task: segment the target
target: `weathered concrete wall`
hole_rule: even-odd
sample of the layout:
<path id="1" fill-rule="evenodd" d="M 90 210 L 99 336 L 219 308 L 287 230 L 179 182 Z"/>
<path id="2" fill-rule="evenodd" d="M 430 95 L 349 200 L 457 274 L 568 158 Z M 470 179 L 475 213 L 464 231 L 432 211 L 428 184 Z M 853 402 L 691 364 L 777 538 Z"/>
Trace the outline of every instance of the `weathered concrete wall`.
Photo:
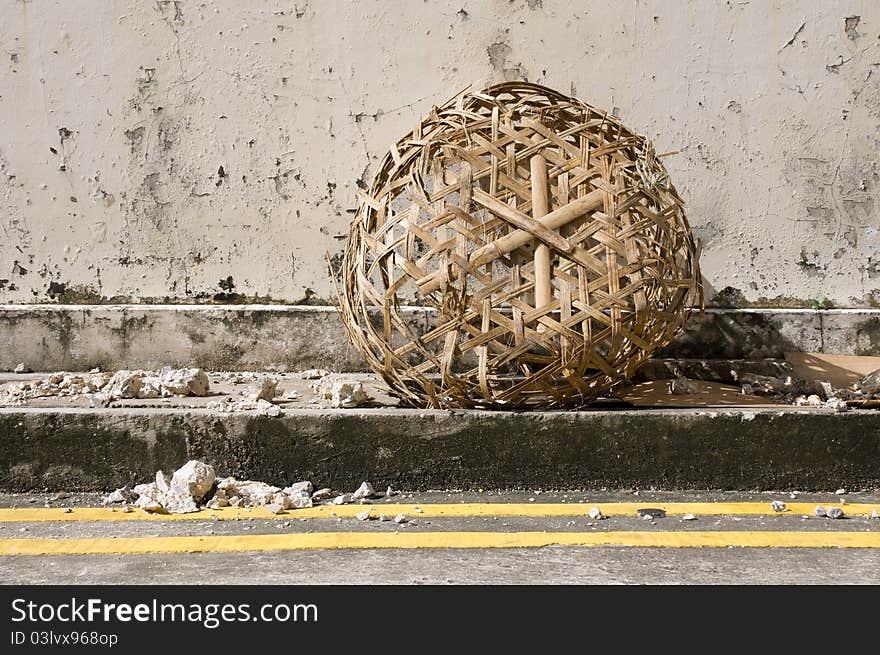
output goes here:
<path id="1" fill-rule="evenodd" d="M 826 296 L 838 305 L 866 306 L 880 300 L 880 171 L 876 155 L 880 141 L 880 4 L 874 0 L 731 2 L 716 0 L 667 1 L 465 0 L 459 2 L 298 0 L 253 2 L 0 0 L 0 302 L 63 302 L 233 300 L 243 296 L 288 302 L 326 299 L 330 293 L 324 254 L 339 255 L 358 186 L 365 184 L 386 148 L 432 107 L 467 84 L 522 78 L 570 91 L 621 116 L 628 125 L 655 138 L 659 151 L 683 150 L 666 161 L 704 246 L 703 264 L 708 283 L 726 302 L 801 305 Z"/>

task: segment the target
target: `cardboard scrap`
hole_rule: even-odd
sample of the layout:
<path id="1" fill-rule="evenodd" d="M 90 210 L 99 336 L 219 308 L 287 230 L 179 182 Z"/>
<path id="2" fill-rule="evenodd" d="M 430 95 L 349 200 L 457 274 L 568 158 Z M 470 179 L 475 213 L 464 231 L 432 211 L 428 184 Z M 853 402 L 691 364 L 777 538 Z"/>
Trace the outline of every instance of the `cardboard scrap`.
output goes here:
<path id="1" fill-rule="evenodd" d="M 786 352 L 784 356 L 786 361 L 793 367 L 793 377 L 809 380 L 826 381 L 836 388 L 844 388 L 858 382 L 862 377 L 880 368 L 880 357 L 872 356 L 859 356 L 818 353 Z"/>

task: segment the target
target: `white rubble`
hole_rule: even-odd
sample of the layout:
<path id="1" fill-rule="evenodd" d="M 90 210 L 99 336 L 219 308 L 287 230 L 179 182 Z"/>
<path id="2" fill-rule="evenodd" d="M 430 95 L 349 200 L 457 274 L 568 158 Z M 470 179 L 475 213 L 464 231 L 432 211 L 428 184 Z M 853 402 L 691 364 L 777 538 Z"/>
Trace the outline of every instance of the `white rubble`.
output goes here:
<path id="1" fill-rule="evenodd" d="M 827 516 L 827 512 L 825 508 L 821 506 L 816 506 L 814 510 L 814 512 L 815 516 L 819 517 L 823 517 Z"/>
<path id="2" fill-rule="evenodd" d="M 772 511 L 780 513 L 788 511 L 786 503 L 781 501 L 771 501 L 771 507 Z"/>
<path id="3" fill-rule="evenodd" d="M 299 377 L 304 380 L 308 380 L 319 379 L 331 375 L 331 372 L 324 369 L 308 369 L 299 373 Z"/>
<path id="4" fill-rule="evenodd" d="M 319 399 L 323 401 L 329 401 L 331 408 L 355 408 L 369 401 L 370 397 L 366 392 L 362 383 L 356 380 L 336 375 L 328 375 L 323 377 L 316 383 L 312 387 Z"/>
<path id="5" fill-rule="evenodd" d="M 832 397 L 827 400 L 824 406 L 837 412 L 845 412 L 850 410 L 850 408 L 846 401 L 840 398 Z"/>
<path id="6" fill-rule="evenodd" d="M 682 520 L 687 521 L 692 521 L 697 520 L 697 518 L 694 514 L 690 513 L 689 513 L 682 516 Z"/>
<path id="7" fill-rule="evenodd" d="M 822 400 L 817 394 L 812 394 L 808 396 L 801 395 L 795 398 L 794 404 L 797 406 L 821 406 L 824 404 Z"/>
<path id="8" fill-rule="evenodd" d="M 242 411 L 255 411 L 261 415 L 274 418 L 281 416 L 283 412 L 279 406 L 263 399 L 256 400 L 256 401 L 248 399 L 236 400 L 229 398 L 225 398 L 220 400 L 211 401 L 207 404 L 207 408 L 226 413 L 230 413 Z"/>
<path id="9" fill-rule="evenodd" d="M 243 393 L 245 400 L 256 402 L 261 400 L 270 402 L 276 397 L 278 382 L 276 378 L 266 377 L 251 384 Z"/>
<path id="10" fill-rule="evenodd" d="M 113 399 L 136 398 L 139 391 L 142 385 L 142 377 L 138 372 L 123 370 L 115 373 L 102 390 Z"/>
<path id="11" fill-rule="evenodd" d="M 376 495 L 376 493 L 371 483 L 364 480 L 360 486 L 351 496 L 351 500 L 357 500 L 371 498 Z"/>
<path id="12" fill-rule="evenodd" d="M 845 515 L 844 511 L 838 507 L 829 507 L 826 511 L 826 517 L 833 519 L 842 519 Z"/>
<path id="13" fill-rule="evenodd" d="M 588 517 L 593 520 L 599 520 L 605 518 L 602 513 L 599 507 L 592 507 L 588 513 Z"/>
<path id="14" fill-rule="evenodd" d="M 408 521 L 407 517 L 403 514 L 398 514 L 398 515 L 394 517 L 393 521 L 397 524 L 403 524 L 408 522 Z"/>
<path id="15" fill-rule="evenodd" d="M 127 485 L 115 490 L 109 494 L 103 499 L 102 503 L 106 505 L 118 503 L 127 503 L 132 502 L 137 499 L 137 494 Z"/>
<path id="16" fill-rule="evenodd" d="M 17 374 L 26 373 L 27 371 L 27 366 L 22 362 L 17 365 L 13 370 L 13 372 Z"/>
<path id="17" fill-rule="evenodd" d="M 175 369 L 166 368 L 161 371 L 160 381 L 163 388 L 172 395 L 187 396 L 206 396 L 209 389 L 209 381 L 207 375 L 201 368 Z"/>
<path id="18" fill-rule="evenodd" d="M 58 396 L 63 397 L 83 396 L 89 399 L 92 405 L 105 406 L 114 400 L 139 398 L 148 399 L 178 395 L 189 396 L 203 396 L 208 394 L 209 382 L 203 369 L 174 369 L 166 368 L 159 372 L 151 372 L 135 370 L 121 370 L 113 373 L 94 370 L 87 373 L 75 373 L 55 372 L 42 379 L 21 381 L 0 385 L 0 405 L 20 405 L 34 398 Z"/>
<path id="19" fill-rule="evenodd" d="M 189 494 L 196 503 L 200 502 L 213 486 L 216 478 L 214 467 L 197 460 L 191 460 L 173 473 L 170 484 L 170 492 L 179 495 Z"/>

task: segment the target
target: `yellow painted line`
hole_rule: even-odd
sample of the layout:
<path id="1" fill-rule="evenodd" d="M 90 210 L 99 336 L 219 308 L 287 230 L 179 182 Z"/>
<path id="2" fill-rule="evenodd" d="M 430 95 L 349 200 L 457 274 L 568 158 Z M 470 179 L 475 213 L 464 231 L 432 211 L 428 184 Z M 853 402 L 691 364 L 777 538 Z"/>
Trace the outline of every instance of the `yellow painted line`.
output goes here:
<path id="1" fill-rule="evenodd" d="M 645 532 L 623 531 L 594 533 L 562 532 L 434 532 L 412 533 L 369 533 L 357 532 L 218 536 L 187 536 L 128 538 L 60 539 L 0 539 L 0 556 L 21 555 L 57 555 L 240 552 L 324 549 L 350 549 L 529 548 L 555 545 L 690 548 L 702 547 L 799 548 L 880 548 L 880 532 L 777 532 L 761 531 Z"/>
<path id="2" fill-rule="evenodd" d="M 289 510 L 281 514 L 273 514 L 263 507 L 252 508 L 248 511 L 236 508 L 224 508 L 217 510 L 205 510 L 188 514 L 152 514 L 139 510 L 129 512 L 113 511 L 105 507 L 74 508 L 67 514 L 60 508 L 28 508 L 0 509 L 0 522 L 87 521 L 133 521 L 208 520 L 214 517 L 227 520 L 254 518 L 258 519 L 335 518 L 351 518 L 371 507 L 374 515 L 396 515 L 402 513 L 410 517 L 486 517 L 495 516 L 518 517 L 563 517 L 584 516 L 594 506 L 599 507 L 605 516 L 635 516 L 639 508 L 658 508 L 673 516 L 691 513 L 698 516 L 732 515 L 739 516 L 777 515 L 771 508 L 769 502 L 714 503 L 710 502 L 691 503 L 683 502 L 668 503 L 647 501 L 638 503 L 534 503 L 388 504 L 378 503 L 371 505 L 324 505 L 311 508 Z M 844 505 L 834 501 L 827 503 L 787 503 L 788 511 L 779 515 L 812 515 L 816 505 L 841 507 L 850 516 L 869 514 L 875 509 L 880 510 L 880 504 L 853 503 Z"/>

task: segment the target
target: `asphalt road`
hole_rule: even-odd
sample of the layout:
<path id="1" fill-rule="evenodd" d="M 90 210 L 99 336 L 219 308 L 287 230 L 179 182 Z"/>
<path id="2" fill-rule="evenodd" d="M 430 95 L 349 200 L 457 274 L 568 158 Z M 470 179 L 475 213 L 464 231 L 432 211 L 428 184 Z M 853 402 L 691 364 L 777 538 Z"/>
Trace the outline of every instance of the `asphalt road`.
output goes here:
<path id="1" fill-rule="evenodd" d="M 880 494 L 778 494 L 582 492 L 522 493 L 487 494 L 443 492 L 397 496 L 374 504 L 370 516 L 406 512 L 406 522 L 399 525 L 390 520 L 360 520 L 352 515 L 368 507 L 323 508 L 304 517 L 302 509 L 269 518 L 264 512 L 202 513 L 179 519 L 86 509 L 100 505 L 98 495 L 84 493 L 52 501 L 53 494 L 0 495 L 0 566 L 3 582 L 29 584 L 118 583 L 225 584 L 429 584 L 433 583 L 512 584 L 751 584 L 880 584 L 880 519 L 869 518 L 872 507 L 880 510 Z M 847 517 L 837 520 L 817 517 L 807 510 L 817 504 L 841 506 Z M 648 521 L 637 516 L 636 508 L 671 508 L 667 516 Z M 772 512 L 771 500 L 782 500 L 798 511 Z M 596 505 L 609 517 L 592 520 L 586 513 Z M 60 550 L 71 554 L 11 554 L 17 552 L 51 553 Z M 685 518 L 688 507 L 694 507 L 695 518 Z M 60 515 L 61 506 L 73 509 Z"/>

